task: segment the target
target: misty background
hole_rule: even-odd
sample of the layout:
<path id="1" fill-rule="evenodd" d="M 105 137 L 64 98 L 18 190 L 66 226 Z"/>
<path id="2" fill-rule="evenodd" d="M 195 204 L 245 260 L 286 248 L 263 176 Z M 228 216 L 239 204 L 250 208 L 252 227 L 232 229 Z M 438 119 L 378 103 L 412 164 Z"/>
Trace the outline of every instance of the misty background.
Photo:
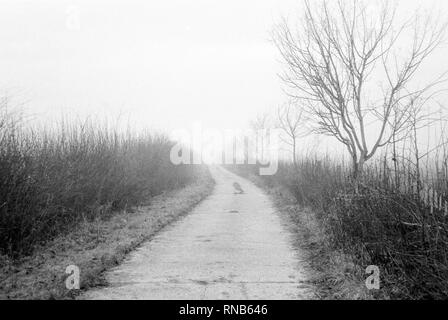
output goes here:
<path id="1" fill-rule="evenodd" d="M 190 128 L 193 123 L 200 122 L 211 128 L 222 129 L 243 128 L 260 113 L 270 112 L 286 101 L 278 75 L 282 66 L 277 50 L 270 40 L 272 28 L 282 15 L 294 19 L 300 18 L 301 0 L 248 0 L 242 1 L 188 0 L 140 1 L 2 1 L 0 3 L 0 40 L 3 45 L 0 51 L 0 92 L 11 99 L 11 105 L 21 105 L 39 121 L 48 122 L 59 119 L 62 115 L 107 117 L 114 119 L 120 117 L 130 122 L 135 129 L 146 128 L 169 132 L 181 128 Z M 448 3 L 442 0 L 424 1 L 397 1 L 399 14 L 405 17 L 417 9 L 423 12 L 432 10 L 444 17 L 448 12 Z M 430 80 L 448 68 L 447 56 L 448 50 L 446 46 L 436 52 L 421 69 L 418 80 Z"/>

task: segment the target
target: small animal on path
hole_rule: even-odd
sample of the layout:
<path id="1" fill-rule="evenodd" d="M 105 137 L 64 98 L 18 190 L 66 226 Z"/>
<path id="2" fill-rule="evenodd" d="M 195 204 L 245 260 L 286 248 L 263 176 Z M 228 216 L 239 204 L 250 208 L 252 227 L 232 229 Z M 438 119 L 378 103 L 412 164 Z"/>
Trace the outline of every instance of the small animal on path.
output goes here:
<path id="1" fill-rule="evenodd" d="M 233 183 L 233 187 L 234 187 L 236 191 L 235 190 L 234 194 L 243 194 L 244 192 L 244 191 L 240 185 L 239 183 L 235 182 Z"/>

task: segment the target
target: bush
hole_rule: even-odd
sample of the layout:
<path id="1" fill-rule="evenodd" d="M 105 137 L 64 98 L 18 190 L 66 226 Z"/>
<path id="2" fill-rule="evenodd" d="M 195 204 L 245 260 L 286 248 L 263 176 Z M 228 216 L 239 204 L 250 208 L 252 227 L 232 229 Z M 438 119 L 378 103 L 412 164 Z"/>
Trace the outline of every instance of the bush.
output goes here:
<path id="1" fill-rule="evenodd" d="M 56 130 L 34 130 L 22 128 L 16 118 L 3 111 L 0 116 L 0 253 L 15 257 L 30 253 L 36 245 L 40 244 L 67 230 L 80 221 L 107 217 L 110 212 L 143 203 L 153 196 L 167 190 L 182 186 L 194 179 L 196 169 L 191 166 L 175 166 L 170 163 L 169 155 L 173 142 L 163 135 L 144 134 L 140 136 L 131 134 L 120 134 L 105 127 L 100 127 L 90 120 L 84 123 L 70 124 L 64 123 Z"/>
<path id="2" fill-rule="evenodd" d="M 393 298 L 428 299 L 446 299 L 448 295 L 448 253 L 447 176 L 438 171 L 438 175 L 430 179 L 428 174 L 426 181 L 415 181 L 416 169 L 408 166 L 395 173 L 390 168 L 386 160 L 367 167 L 361 183 L 355 185 L 351 179 L 348 167 L 342 162 L 334 162 L 329 156 L 322 159 L 305 158 L 299 161 L 295 167 L 292 163 L 281 162 L 276 175 L 263 177 L 267 184 L 281 184 L 290 190 L 300 204 L 313 208 L 323 225 L 333 244 L 335 249 L 341 249 L 352 256 L 360 266 L 379 265 L 381 272 L 382 287 Z M 253 174 L 258 170 L 255 166 L 239 166 L 233 169 L 238 173 Z M 438 163 L 447 163 L 445 158 Z M 401 181 L 397 186 L 396 181 Z M 417 188 L 417 182 L 421 187 Z"/>

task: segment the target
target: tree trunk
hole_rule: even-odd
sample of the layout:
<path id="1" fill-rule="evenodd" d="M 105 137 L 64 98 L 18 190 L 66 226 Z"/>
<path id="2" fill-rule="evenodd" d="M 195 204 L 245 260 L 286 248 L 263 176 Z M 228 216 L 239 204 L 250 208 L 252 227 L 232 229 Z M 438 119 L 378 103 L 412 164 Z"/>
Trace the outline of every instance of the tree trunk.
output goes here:
<path id="1" fill-rule="evenodd" d="M 297 165 L 296 160 L 296 140 L 294 137 L 293 142 L 293 163 L 295 167 Z"/>
<path id="2" fill-rule="evenodd" d="M 364 169 L 365 159 L 361 158 L 362 159 L 357 160 L 357 158 L 353 158 L 353 174 L 352 172 L 353 179 L 354 181 L 359 182 L 359 181 L 362 177 Z"/>

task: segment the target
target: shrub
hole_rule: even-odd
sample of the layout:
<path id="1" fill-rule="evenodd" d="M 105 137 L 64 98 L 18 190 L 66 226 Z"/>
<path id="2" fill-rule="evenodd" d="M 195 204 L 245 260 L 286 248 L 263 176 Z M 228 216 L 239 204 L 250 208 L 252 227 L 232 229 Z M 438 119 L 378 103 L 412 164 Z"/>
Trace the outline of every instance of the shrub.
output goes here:
<path id="1" fill-rule="evenodd" d="M 428 299 L 446 299 L 448 295 L 448 210 L 447 206 L 448 194 L 446 169 L 447 157 L 437 159 L 438 175 L 416 174 L 417 169 L 411 165 L 402 165 L 396 173 L 384 155 L 383 160 L 369 166 L 364 173 L 362 183 L 354 185 L 348 167 L 344 162 L 337 162 L 328 157 L 321 158 L 305 158 L 298 161 L 296 166 L 286 162 L 280 163 L 279 169 L 276 175 L 262 177 L 268 185 L 280 184 L 288 188 L 300 204 L 313 208 L 330 238 L 335 249 L 341 249 L 352 256 L 360 266 L 377 265 L 381 270 L 382 287 L 393 298 Z M 256 174 L 258 170 L 255 166 L 246 166 L 242 165 L 232 169 L 241 174 Z M 417 176 L 426 178 L 419 181 L 415 180 Z"/>
<path id="2" fill-rule="evenodd" d="M 42 129 L 40 130 L 23 128 L 16 117 L 2 110 L 0 119 L 0 252 L 14 257 L 30 253 L 36 245 L 40 244 L 67 230 L 80 221 L 107 217 L 110 212 L 141 204 L 161 192 L 182 186 L 194 180 L 196 167 L 191 166 L 175 166 L 170 163 L 169 155 L 173 142 L 163 135 L 119 133 L 90 121 L 83 123 L 63 123 L 55 130 Z"/>

